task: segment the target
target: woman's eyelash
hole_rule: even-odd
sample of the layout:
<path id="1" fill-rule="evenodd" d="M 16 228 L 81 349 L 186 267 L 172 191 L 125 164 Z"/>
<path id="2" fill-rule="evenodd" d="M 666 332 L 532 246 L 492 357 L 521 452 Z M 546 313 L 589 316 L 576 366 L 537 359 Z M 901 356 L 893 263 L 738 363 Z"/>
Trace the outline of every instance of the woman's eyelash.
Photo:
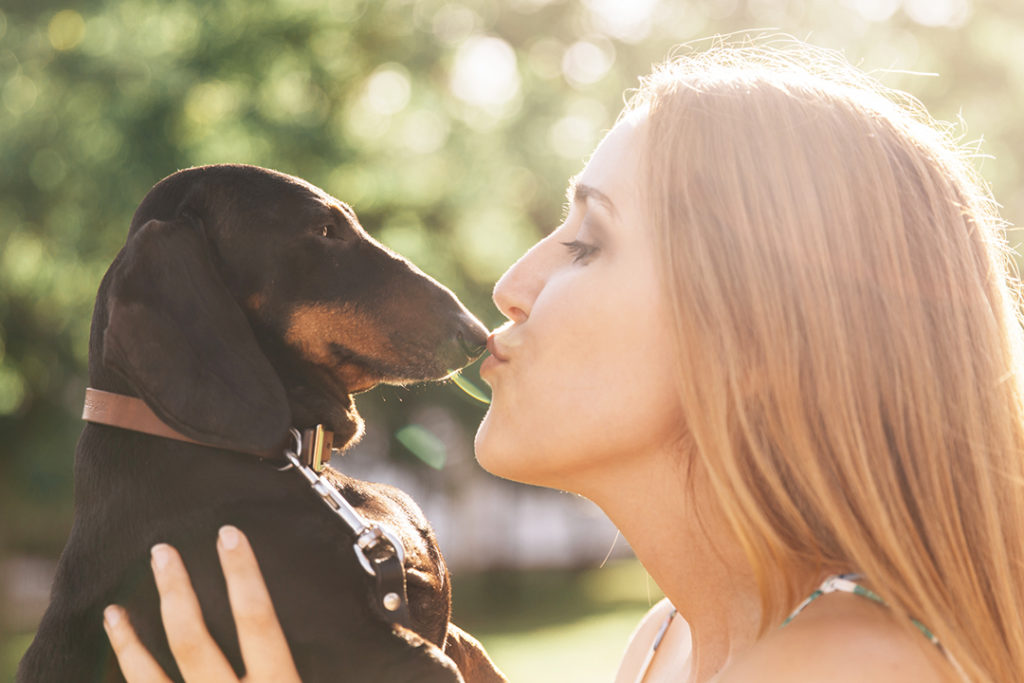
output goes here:
<path id="1" fill-rule="evenodd" d="M 599 250 L 598 246 L 576 240 L 561 243 L 568 248 L 573 257 L 574 263 L 584 260 L 593 255 Z"/>

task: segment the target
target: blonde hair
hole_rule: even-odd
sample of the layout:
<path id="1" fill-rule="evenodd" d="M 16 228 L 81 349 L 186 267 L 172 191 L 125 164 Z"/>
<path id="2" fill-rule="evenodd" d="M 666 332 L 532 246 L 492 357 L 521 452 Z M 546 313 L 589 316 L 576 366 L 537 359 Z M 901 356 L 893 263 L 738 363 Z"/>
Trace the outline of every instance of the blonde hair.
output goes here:
<path id="1" fill-rule="evenodd" d="M 680 392 L 695 456 L 755 571 L 764 604 L 762 631 L 779 622 L 806 589 L 785 579 L 795 567 L 842 568 L 860 572 L 893 609 L 928 626 L 971 681 L 1014 681 L 1024 669 L 1024 416 L 1017 286 L 993 201 L 957 143 L 909 96 L 888 90 L 832 53 L 791 41 L 782 46 L 765 43 L 723 46 L 670 60 L 644 80 L 625 111 L 645 110 L 647 204 L 672 308 L 679 351 Z"/>

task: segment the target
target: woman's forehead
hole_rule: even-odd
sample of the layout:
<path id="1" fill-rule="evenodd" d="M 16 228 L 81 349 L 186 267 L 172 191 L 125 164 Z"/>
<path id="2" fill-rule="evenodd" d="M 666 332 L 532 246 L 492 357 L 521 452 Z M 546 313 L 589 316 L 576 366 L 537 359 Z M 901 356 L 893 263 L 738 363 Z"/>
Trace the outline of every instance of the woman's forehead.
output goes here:
<path id="1" fill-rule="evenodd" d="M 621 209 L 624 204 L 628 204 L 634 192 L 640 156 L 639 149 L 642 138 L 639 131 L 644 119 L 624 118 L 617 123 L 602 140 L 581 173 L 570 181 L 570 200 L 576 195 L 576 185 L 582 185 L 596 198 L 606 197 Z"/>

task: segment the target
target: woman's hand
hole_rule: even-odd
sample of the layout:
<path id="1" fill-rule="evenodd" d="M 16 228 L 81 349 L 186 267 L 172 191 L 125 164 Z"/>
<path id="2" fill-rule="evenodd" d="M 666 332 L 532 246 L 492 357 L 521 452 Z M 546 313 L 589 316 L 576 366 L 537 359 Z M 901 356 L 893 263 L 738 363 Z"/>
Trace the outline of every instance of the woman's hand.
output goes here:
<path id="1" fill-rule="evenodd" d="M 225 578 L 246 672 L 246 683 L 300 681 L 256 559 L 246 537 L 234 526 L 225 526 L 220 529 L 217 548 Z M 151 564 L 160 596 L 162 619 L 170 647 L 184 679 L 190 683 L 218 683 L 239 681 L 224 655 L 207 630 L 188 574 L 176 550 L 164 543 L 153 546 Z M 104 612 L 104 626 L 123 673 L 129 683 L 170 682 L 169 678 L 142 644 L 130 624 L 123 608 L 111 604 Z"/>

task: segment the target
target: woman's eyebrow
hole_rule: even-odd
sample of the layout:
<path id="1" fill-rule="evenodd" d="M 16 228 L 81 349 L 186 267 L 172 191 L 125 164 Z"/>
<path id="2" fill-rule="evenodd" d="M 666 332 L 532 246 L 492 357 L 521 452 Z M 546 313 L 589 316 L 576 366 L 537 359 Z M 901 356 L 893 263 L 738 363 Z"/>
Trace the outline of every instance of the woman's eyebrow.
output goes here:
<path id="1" fill-rule="evenodd" d="M 567 191 L 567 200 L 570 204 L 581 203 L 585 203 L 587 199 L 591 199 L 602 205 L 612 217 L 618 219 L 618 214 L 615 205 L 607 195 L 596 188 L 592 186 L 579 182 L 576 176 L 570 179 Z"/>

